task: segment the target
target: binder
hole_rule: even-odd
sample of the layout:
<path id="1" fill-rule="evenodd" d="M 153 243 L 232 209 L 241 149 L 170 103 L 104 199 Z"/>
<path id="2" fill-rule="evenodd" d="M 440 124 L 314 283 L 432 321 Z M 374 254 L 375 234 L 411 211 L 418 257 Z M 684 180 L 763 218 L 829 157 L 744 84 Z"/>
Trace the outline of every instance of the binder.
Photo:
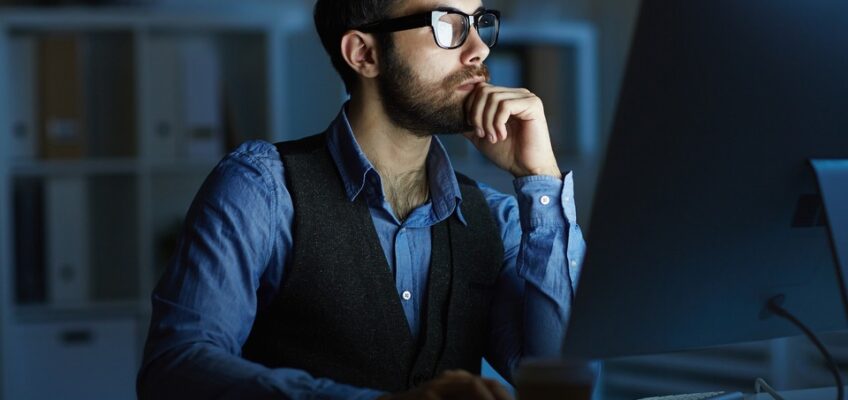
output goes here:
<path id="1" fill-rule="evenodd" d="M 107 32 L 81 35 L 81 61 L 85 127 L 86 153 L 89 157 L 132 157 L 136 155 L 136 146 L 135 61 L 132 37 L 129 33 Z"/>
<path id="2" fill-rule="evenodd" d="M 46 300 L 45 253 L 44 244 L 45 230 L 43 217 L 44 213 L 44 197 L 42 183 L 36 178 L 19 178 L 14 180 L 13 189 L 13 217 L 15 281 L 15 299 L 18 304 L 42 303 Z"/>
<path id="3" fill-rule="evenodd" d="M 184 132 L 184 152 L 187 157 L 206 159 L 220 157 L 223 152 L 222 83 L 222 69 L 218 50 L 214 38 L 199 36 L 187 36 L 182 39 L 182 56 L 183 108 L 185 121 Z"/>
<path id="4" fill-rule="evenodd" d="M 39 121 L 41 153 L 44 158 L 81 158 L 85 153 L 82 76 L 80 65 L 80 44 L 77 36 L 70 34 L 50 34 L 42 37 L 38 43 L 39 111 Z"/>
<path id="5" fill-rule="evenodd" d="M 90 275 L 88 195 L 87 181 L 82 177 L 50 177 L 45 180 L 45 200 L 47 248 L 47 284 L 48 300 L 51 306 L 59 308 L 80 306 L 85 304 L 89 296 Z"/>
<path id="6" fill-rule="evenodd" d="M 11 110 L 11 157 L 15 160 L 26 160 L 35 158 L 37 153 L 37 144 L 38 126 L 35 107 L 37 99 L 36 86 L 36 39 L 31 36 L 12 36 L 10 42 L 10 90 L 12 101 L 10 102 Z"/>
<path id="7" fill-rule="evenodd" d="M 144 61 L 150 77 L 150 101 L 149 106 L 152 132 L 148 132 L 151 158 L 160 161 L 173 161 L 177 160 L 180 134 L 183 130 L 181 117 L 182 111 L 181 55 L 179 42 L 172 36 L 155 35 L 151 37 L 148 44 L 149 54 L 149 59 Z"/>

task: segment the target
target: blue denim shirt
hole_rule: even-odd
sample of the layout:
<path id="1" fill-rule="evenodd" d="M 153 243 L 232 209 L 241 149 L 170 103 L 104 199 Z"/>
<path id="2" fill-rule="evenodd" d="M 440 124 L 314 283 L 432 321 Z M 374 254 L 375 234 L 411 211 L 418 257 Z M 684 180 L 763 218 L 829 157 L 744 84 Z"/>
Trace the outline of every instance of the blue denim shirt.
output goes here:
<path id="1" fill-rule="evenodd" d="M 239 357 L 258 310 L 265 309 L 278 294 L 292 253 L 293 205 L 285 183 L 282 163 L 274 145 L 261 141 L 250 141 L 226 156 L 206 179 L 190 207 L 178 246 L 152 296 L 153 313 L 137 387 L 141 398 L 240 398 L 372 399 L 383 393 L 369 388 L 360 388 L 309 375 L 306 371 L 283 368 L 271 369 Z M 566 173 L 563 180 L 545 176 L 530 176 L 514 180 L 516 196 L 505 195 L 483 184 L 479 184 L 500 231 L 505 250 L 502 270 L 490 316 L 492 330 L 487 338 L 486 360 L 509 381 L 521 358 L 558 356 L 585 249 L 574 206 L 572 173 Z M 451 162 L 437 137 L 433 138 L 426 164 L 431 193 L 429 201 L 413 210 L 403 222 L 396 219 L 384 195 L 380 177 L 357 143 L 343 108 L 329 128 L 328 146 L 350 199 L 365 196 L 387 262 L 396 279 L 396 288 L 413 335 L 420 333 L 421 305 L 426 293 L 430 254 L 430 227 L 455 213 L 462 221 L 462 199 Z"/>

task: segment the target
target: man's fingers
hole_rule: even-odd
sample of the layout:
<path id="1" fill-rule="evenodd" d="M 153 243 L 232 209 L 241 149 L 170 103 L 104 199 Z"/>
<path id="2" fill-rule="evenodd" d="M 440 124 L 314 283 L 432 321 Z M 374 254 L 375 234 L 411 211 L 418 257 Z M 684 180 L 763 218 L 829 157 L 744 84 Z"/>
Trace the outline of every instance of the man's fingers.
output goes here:
<path id="1" fill-rule="evenodd" d="M 506 140 L 507 136 L 506 126 L 505 128 L 506 119 L 500 124 L 498 123 L 499 115 L 505 112 L 507 120 L 511 112 L 508 102 L 524 97 L 525 95 L 516 91 L 506 91 L 504 92 L 495 92 L 489 95 L 487 100 L 483 118 L 483 125 L 488 134 L 495 139 L 493 143 L 502 140 Z"/>
<path id="2" fill-rule="evenodd" d="M 470 93 L 466 101 L 465 108 L 466 116 L 469 125 L 473 126 L 478 137 L 485 138 L 485 133 L 476 117 L 482 107 L 480 103 L 480 98 L 484 95 L 484 91 L 488 85 L 486 84 L 481 84 Z"/>
<path id="3" fill-rule="evenodd" d="M 501 383 L 495 380 L 483 378 L 484 381 L 488 387 L 490 391 L 496 400 L 513 400 L 512 396 Z"/>
<path id="4" fill-rule="evenodd" d="M 487 137 L 491 143 L 496 143 L 498 140 L 505 139 L 499 135 L 499 132 L 495 124 L 495 117 L 501 104 L 506 100 L 515 97 L 516 93 L 504 92 L 499 93 L 494 93 L 489 95 L 486 102 L 484 114 L 482 116 L 482 128 L 487 132 Z"/>
<path id="5" fill-rule="evenodd" d="M 469 95 L 466 105 L 466 113 L 469 124 L 476 128 L 474 133 L 478 138 L 482 138 L 493 144 L 507 139 L 508 133 L 506 123 L 512 115 L 522 111 L 530 105 L 526 102 L 514 102 L 515 100 L 534 99 L 534 95 L 525 89 L 513 89 L 503 88 L 488 85 L 479 87 Z"/>
<path id="6" fill-rule="evenodd" d="M 474 375 L 467 371 L 462 369 L 455 369 L 451 370 L 447 370 L 443 372 L 444 375 L 456 376 L 465 377 L 473 377 Z"/>
<path id="7" fill-rule="evenodd" d="M 441 398 L 451 400 L 455 399 L 470 400 L 499 400 L 491 391 L 488 386 L 480 378 L 472 377 L 453 377 L 437 382 L 436 381 L 430 389 Z"/>
<path id="8" fill-rule="evenodd" d="M 493 118 L 493 124 L 498 133 L 501 140 L 506 140 L 507 134 L 506 124 L 510 117 L 511 117 L 512 113 L 509 107 L 509 102 L 514 100 L 507 100 L 500 103 L 497 108 L 496 112 Z"/>
<path id="9" fill-rule="evenodd" d="M 495 115 L 493 122 L 499 133 L 502 133 L 501 139 L 505 141 L 507 134 L 507 124 L 511 117 L 524 114 L 529 108 L 533 106 L 536 99 L 533 95 L 506 99 L 501 102 Z"/>
<path id="10" fill-rule="evenodd" d="M 512 398 L 506 390 L 496 381 L 480 377 L 464 370 L 448 370 L 439 375 L 438 377 L 430 382 L 430 389 L 439 396 L 446 399 L 512 400 Z"/>
<path id="11" fill-rule="evenodd" d="M 496 400 L 496 398 L 491 391 L 488 385 L 484 383 L 483 379 L 478 377 L 474 377 L 471 382 L 472 389 L 472 393 L 478 398 L 482 400 Z"/>
<path id="12" fill-rule="evenodd" d="M 468 107 L 466 114 L 470 124 L 478 129 L 478 135 L 482 134 L 482 138 L 490 139 L 490 132 L 487 131 L 483 123 L 485 108 L 493 89 L 492 85 L 480 84 L 477 89 L 473 91 L 470 97 Z"/>

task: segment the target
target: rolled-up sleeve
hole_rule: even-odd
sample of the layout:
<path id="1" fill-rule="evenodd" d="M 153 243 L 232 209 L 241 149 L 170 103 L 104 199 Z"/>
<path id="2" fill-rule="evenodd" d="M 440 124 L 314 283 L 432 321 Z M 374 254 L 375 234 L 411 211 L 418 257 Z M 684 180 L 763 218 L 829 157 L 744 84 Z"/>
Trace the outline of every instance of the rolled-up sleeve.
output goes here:
<path id="1" fill-rule="evenodd" d="M 558 357 L 569 315 L 585 247 L 582 233 L 577 223 L 573 195 L 573 177 L 569 171 L 562 180 L 546 176 L 533 176 L 516 179 L 514 183 L 516 195 L 511 196 L 500 193 L 487 186 L 480 184 L 492 212 L 499 226 L 505 250 L 504 262 L 490 316 L 491 331 L 488 343 L 486 358 L 499 373 L 509 380 L 522 359 Z"/>

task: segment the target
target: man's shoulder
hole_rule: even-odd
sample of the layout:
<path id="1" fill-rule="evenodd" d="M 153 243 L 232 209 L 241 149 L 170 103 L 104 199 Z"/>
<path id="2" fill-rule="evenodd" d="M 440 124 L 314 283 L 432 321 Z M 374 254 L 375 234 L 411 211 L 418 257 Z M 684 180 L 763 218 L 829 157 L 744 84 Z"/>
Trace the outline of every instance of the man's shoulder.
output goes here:
<path id="1" fill-rule="evenodd" d="M 275 172 L 282 168 L 281 159 L 274 144 L 264 140 L 250 140 L 242 143 L 224 157 L 216 167 L 213 173 L 226 178 L 241 181 L 252 177 L 269 185 L 278 185 Z"/>
<path id="2" fill-rule="evenodd" d="M 265 140 L 258 139 L 245 141 L 228 154 L 226 158 L 244 158 L 253 159 L 259 161 L 269 161 L 273 162 L 280 161 L 284 155 L 313 151 L 324 145 L 324 135 L 320 133 L 301 138 L 273 143 Z"/>
<path id="3" fill-rule="evenodd" d="M 260 160 L 269 160 L 280 159 L 275 145 L 265 140 L 250 140 L 244 142 L 238 146 L 228 154 L 228 158 L 250 158 Z"/>

